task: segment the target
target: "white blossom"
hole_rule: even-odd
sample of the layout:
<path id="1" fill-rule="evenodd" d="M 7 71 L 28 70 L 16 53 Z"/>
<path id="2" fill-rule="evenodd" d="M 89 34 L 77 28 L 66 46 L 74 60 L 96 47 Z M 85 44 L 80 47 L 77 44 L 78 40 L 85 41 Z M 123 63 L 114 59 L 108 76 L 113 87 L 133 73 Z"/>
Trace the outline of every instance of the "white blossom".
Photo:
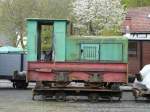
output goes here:
<path id="1" fill-rule="evenodd" d="M 92 29 L 97 34 L 103 30 L 101 29 L 108 28 L 112 28 L 113 26 L 120 25 L 121 21 L 123 20 L 125 11 L 124 10 L 123 6 L 121 4 L 121 0 L 75 0 L 72 5 L 73 8 L 72 13 L 72 14 L 76 21 L 76 24 L 80 24 L 85 26 L 86 27 L 88 26 L 89 28 L 89 24 L 91 25 Z"/>

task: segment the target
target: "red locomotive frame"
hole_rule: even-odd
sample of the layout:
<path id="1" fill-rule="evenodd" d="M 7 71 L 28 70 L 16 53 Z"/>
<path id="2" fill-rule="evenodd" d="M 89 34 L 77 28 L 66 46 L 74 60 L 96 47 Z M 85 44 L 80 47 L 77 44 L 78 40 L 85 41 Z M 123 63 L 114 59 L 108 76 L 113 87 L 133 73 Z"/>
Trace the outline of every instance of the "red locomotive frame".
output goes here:
<path id="1" fill-rule="evenodd" d="M 58 80 L 56 78 L 57 76 L 55 75 L 59 75 L 60 72 L 65 72 L 64 76 L 65 75 L 66 75 L 68 80 L 65 81 L 69 81 L 75 80 L 79 81 L 83 81 L 87 82 L 90 81 L 91 76 L 95 74 L 93 73 L 97 73 L 98 78 L 100 78 L 96 81 L 103 82 L 111 82 L 126 83 L 128 82 L 127 73 L 127 64 L 117 63 L 110 63 L 112 64 L 106 63 L 94 63 L 70 62 L 44 62 L 40 61 L 38 62 L 28 62 L 28 73 L 27 77 L 28 81 L 50 81 L 54 82 Z"/>

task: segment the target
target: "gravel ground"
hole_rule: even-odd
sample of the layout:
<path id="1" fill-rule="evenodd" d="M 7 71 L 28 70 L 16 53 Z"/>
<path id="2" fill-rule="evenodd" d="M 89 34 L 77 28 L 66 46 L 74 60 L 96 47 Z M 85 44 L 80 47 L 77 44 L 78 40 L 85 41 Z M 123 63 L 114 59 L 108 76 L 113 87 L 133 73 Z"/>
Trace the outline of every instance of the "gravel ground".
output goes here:
<path id="1" fill-rule="evenodd" d="M 25 90 L 14 90 L 11 83 L 7 81 L 2 82 L 1 80 L 0 83 L 0 112 L 150 112 L 150 103 L 145 101 L 142 99 L 137 103 L 133 101 L 134 98 L 130 92 L 125 92 L 123 95 L 122 101 L 120 102 L 115 102 L 101 101 L 97 103 L 91 103 L 89 102 L 85 99 L 84 98 L 76 102 L 56 102 L 51 100 L 41 101 L 31 101 L 32 93 L 31 89 Z M 30 88 L 34 86 L 32 85 L 30 85 Z"/>

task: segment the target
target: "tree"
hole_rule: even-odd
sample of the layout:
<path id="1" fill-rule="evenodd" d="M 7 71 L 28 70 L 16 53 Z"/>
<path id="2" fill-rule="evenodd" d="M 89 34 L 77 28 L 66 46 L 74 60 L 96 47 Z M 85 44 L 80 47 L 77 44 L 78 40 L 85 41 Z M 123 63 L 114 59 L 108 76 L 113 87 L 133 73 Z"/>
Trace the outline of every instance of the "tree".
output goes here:
<path id="1" fill-rule="evenodd" d="M 121 4 L 121 0 L 75 0 L 72 5 L 73 6 L 72 13 L 73 16 L 75 20 L 76 24 L 76 26 L 80 28 L 81 29 L 86 29 L 83 31 L 88 31 L 83 33 L 95 35 L 101 34 L 101 32 L 105 29 L 110 29 L 116 27 L 117 27 L 121 24 L 122 20 L 124 17 L 125 12 L 124 8 Z"/>
<path id="2" fill-rule="evenodd" d="M 25 48 L 25 46 L 23 42 L 23 37 L 27 36 L 26 35 L 26 30 L 25 32 L 26 24 L 26 18 L 47 18 L 52 19 L 60 18 L 58 19 L 64 18 L 62 19 L 68 18 L 69 13 L 69 9 L 68 6 L 71 1 L 71 0 L 33 0 L 0 0 L 0 32 L 4 33 L 5 35 L 9 35 L 15 46 L 16 44 L 16 47 L 18 43 L 16 43 L 17 39 L 17 37 L 21 37 L 19 38 L 19 42 L 21 43 L 22 48 Z M 45 36 L 45 32 L 44 34 L 42 33 L 45 37 L 49 37 L 48 32 L 47 34 L 46 32 L 47 36 Z"/>
<path id="3" fill-rule="evenodd" d="M 135 7 L 139 7 L 150 6 L 150 0 L 122 0 L 122 4 L 126 6 L 124 7 L 130 8 Z"/>
<path id="4" fill-rule="evenodd" d="M 21 43 L 22 48 L 25 48 L 23 41 L 23 37 L 25 36 L 25 24 L 26 18 L 27 18 L 34 15 L 35 14 L 36 4 L 35 6 L 36 0 L 3 0 L 2 2 L 1 0 L 2 8 L 1 6 L 2 11 L 1 20 L 1 31 L 5 32 L 4 33 L 12 36 L 12 40 L 14 40 L 14 44 L 15 43 L 18 36 L 20 37 L 18 41 L 22 42 Z"/>

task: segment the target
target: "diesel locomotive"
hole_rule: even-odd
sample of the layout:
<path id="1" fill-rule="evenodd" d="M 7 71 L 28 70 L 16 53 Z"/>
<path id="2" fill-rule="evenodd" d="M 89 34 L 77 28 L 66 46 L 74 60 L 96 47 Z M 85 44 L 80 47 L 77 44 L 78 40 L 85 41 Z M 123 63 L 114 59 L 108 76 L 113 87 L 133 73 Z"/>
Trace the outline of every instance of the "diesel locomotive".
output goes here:
<path id="1" fill-rule="evenodd" d="M 61 20 L 57 19 L 55 20 L 32 18 L 27 18 L 27 39 L 28 47 L 27 45 L 28 53 L 27 58 L 28 62 L 28 66 L 27 81 L 35 81 L 36 85 L 33 91 L 33 100 L 36 95 L 41 95 L 53 97 L 57 100 L 65 100 L 68 95 L 79 95 L 88 96 L 89 101 L 97 101 L 100 97 L 102 98 L 106 97 L 111 99 L 113 97 L 118 97 L 120 101 L 122 91 L 120 90 L 119 86 L 128 82 L 128 42 L 127 38 L 120 36 L 84 36 L 80 35 L 78 36 L 74 35 L 70 35 L 70 28 L 68 28 L 70 23 L 68 20 Z M 51 42 L 52 46 L 50 49 L 49 54 L 50 58 L 42 59 L 41 50 L 41 30 L 43 25 L 52 26 L 52 37 Z M 71 85 L 72 82 L 79 83 L 83 83 L 82 87 L 74 86 Z"/>

